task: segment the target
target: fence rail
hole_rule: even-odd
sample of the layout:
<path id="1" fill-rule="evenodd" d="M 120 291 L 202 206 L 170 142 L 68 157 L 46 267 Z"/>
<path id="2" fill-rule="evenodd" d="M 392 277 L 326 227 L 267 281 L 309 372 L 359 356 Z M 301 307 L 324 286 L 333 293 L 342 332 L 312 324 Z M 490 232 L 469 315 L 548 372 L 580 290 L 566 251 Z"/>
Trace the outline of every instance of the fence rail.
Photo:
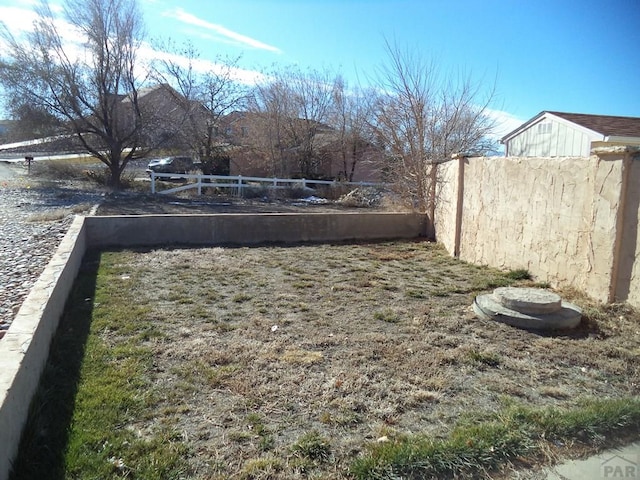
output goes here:
<path id="1" fill-rule="evenodd" d="M 238 196 L 242 195 L 243 189 L 247 189 L 259 187 L 273 189 L 279 189 L 296 187 L 304 189 L 314 185 L 344 185 L 381 187 L 385 184 L 370 182 L 342 182 L 322 180 L 295 179 L 271 178 L 244 176 L 228 176 L 214 175 L 161 173 L 150 172 L 151 184 L 151 194 L 169 194 L 196 188 L 200 196 L 203 188 L 229 188 L 231 193 Z M 155 181 L 163 178 L 170 179 L 184 179 L 188 182 L 195 179 L 195 182 L 159 191 Z"/>

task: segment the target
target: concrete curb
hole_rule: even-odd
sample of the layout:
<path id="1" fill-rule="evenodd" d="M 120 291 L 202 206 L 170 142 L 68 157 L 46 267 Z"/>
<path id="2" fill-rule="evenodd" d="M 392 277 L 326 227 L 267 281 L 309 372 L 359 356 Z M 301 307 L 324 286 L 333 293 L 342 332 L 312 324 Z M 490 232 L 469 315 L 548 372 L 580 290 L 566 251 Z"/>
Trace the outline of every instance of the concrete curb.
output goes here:
<path id="1" fill-rule="evenodd" d="M 0 342 L 0 446 L 0 479 L 6 479 L 13 459 L 17 453 L 21 432 L 27 418 L 30 402 L 37 388 L 40 376 L 48 358 L 49 347 L 86 250 L 84 218 L 78 216 L 72 224 L 57 250 L 30 292 L 4 337 Z"/>
<path id="2" fill-rule="evenodd" d="M 19 446 L 20 437 L 28 415 L 29 407 L 48 357 L 50 344 L 55 333 L 66 302 L 86 251 L 93 248 L 97 249 L 174 245 L 192 245 L 288 243 L 374 240 L 412 238 L 424 236 L 427 229 L 427 219 L 425 215 L 394 213 L 321 213 L 317 214 L 235 214 L 159 216 L 76 217 L 51 260 L 28 295 L 0 344 L 0 480 L 6 480 Z"/>
<path id="3" fill-rule="evenodd" d="M 582 460 L 571 460 L 543 470 L 542 477 L 548 480 L 593 480 L 616 479 L 633 480 L 640 479 L 640 442 L 636 442 L 629 445 L 615 449 L 607 450 Z"/>

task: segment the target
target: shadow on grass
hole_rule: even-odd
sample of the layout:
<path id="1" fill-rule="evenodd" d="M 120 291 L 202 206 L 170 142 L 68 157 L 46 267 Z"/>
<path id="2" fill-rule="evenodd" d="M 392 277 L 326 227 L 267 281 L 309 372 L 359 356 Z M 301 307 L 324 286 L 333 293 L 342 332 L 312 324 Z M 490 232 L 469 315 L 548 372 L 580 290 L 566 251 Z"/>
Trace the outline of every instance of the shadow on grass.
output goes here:
<path id="1" fill-rule="evenodd" d="M 93 308 L 93 303 L 99 260 L 99 253 L 90 253 L 85 257 L 69 298 L 57 332 L 52 342 L 48 361 L 45 367 L 36 393 L 30 407 L 29 417 L 23 431 L 18 454 L 13 464 L 9 480 L 44 479 L 56 480 L 65 478 L 65 457 L 69 436 L 69 426 L 73 414 L 86 343 L 89 334 Z"/>

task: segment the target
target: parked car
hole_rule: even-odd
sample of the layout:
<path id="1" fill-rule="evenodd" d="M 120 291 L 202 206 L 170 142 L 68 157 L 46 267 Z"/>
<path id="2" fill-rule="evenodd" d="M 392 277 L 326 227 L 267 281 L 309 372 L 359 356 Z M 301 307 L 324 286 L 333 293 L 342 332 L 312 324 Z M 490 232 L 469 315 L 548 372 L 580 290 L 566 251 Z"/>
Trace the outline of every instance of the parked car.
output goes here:
<path id="1" fill-rule="evenodd" d="M 169 156 L 171 157 L 160 158 L 151 160 L 148 165 L 146 170 L 150 175 L 151 172 L 160 173 L 173 173 L 180 174 L 187 173 L 194 168 L 194 164 L 192 158 L 187 156 Z"/>

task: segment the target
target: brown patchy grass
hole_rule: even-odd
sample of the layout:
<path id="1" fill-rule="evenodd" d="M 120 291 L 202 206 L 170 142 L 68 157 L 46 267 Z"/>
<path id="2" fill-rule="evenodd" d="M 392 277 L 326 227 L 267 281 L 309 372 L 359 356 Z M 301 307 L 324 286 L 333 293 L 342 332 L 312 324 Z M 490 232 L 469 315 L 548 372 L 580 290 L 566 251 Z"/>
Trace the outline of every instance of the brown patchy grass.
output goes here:
<path id="1" fill-rule="evenodd" d="M 366 443 L 400 434 L 424 433 L 441 439 L 459 419 L 480 412 L 496 412 L 511 399 L 535 406 L 572 406 L 587 397 L 626 397 L 638 394 L 640 377 L 639 316 L 623 305 L 602 309 L 574 292 L 561 292 L 586 310 L 584 320 L 576 332 L 542 335 L 475 318 L 470 308 L 474 294 L 513 282 L 503 273 L 450 259 L 439 245 L 425 242 L 245 248 L 217 248 L 114 253 L 118 268 L 130 291 L 131 301 L 150 307 L 150 319 L 163 334 L 146 340 L 153 353 L 153 370 L 147 373 L 161 400 L 134 426 L 141 436 L 163 426 L 177 430 L 191 454 L 188 460 L 193 478 L 246 479 L 345 478 L 348 464 L 362 452 Z M 119 333 L 104 331 L 106 341 L 117 343 Z"/>

